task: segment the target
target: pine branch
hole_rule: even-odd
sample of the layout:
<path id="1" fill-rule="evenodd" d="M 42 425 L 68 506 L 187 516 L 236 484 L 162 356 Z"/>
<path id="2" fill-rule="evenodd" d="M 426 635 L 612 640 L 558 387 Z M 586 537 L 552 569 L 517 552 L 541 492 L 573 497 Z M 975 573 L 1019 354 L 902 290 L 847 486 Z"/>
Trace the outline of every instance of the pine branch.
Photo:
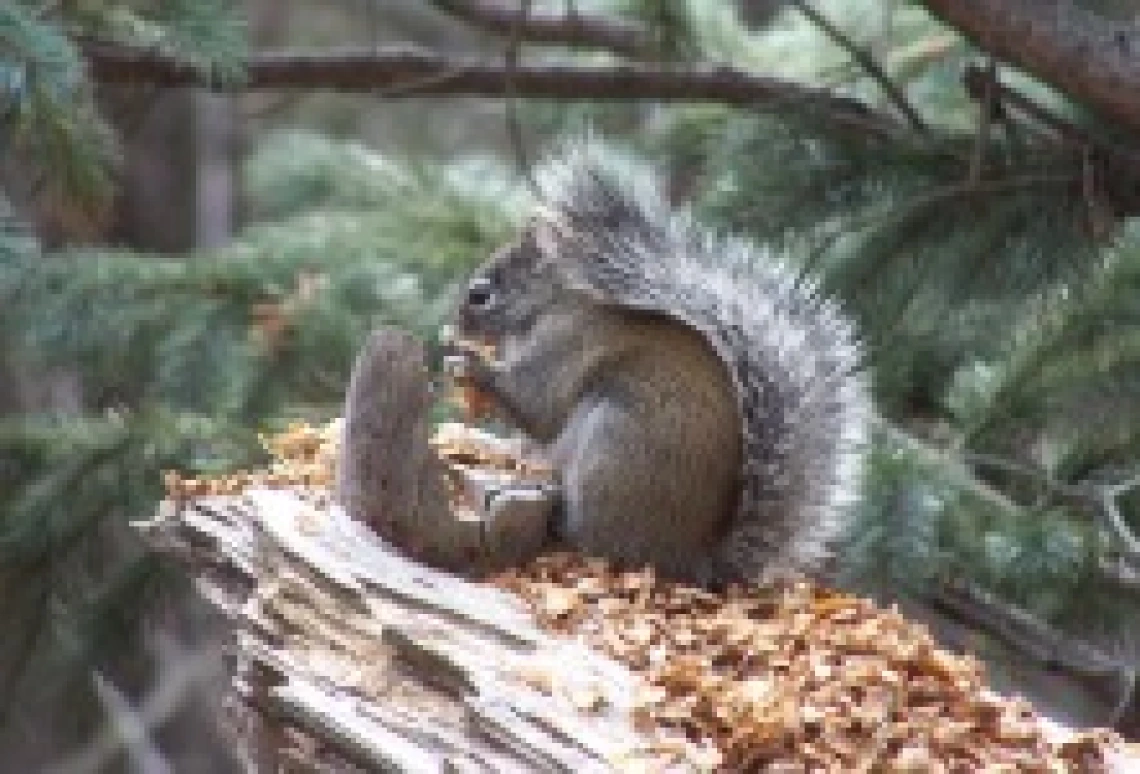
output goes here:
<path id="1" fill-rule="evenodd" d="M 91 42 L 82 46 L 92 80 L 108 84 L 144 84 L 167 87 L 196 86 L 225 91 L 304 88 L 362 92 L 381 92 L 384 97 L 427 96 L 470 96 L 505 97 L 513 93 L 523 97 L 569 100 L 639 100 L 709 102 L 754 108 L 777 104 L 818 105 L 832 121 L 863 134 L 888 138 L 898 134 L 902 128 L 894 119 L 873 110 L 860 101 L 789 81 L 753 75 L 728 67 L 695 67 L 682 71 L 639 65 L 592 67 L 569 65 L 526 65 L 511 69 L 501 64 L 454 58 L 414 48 L 355 49 L 315 52 L 283 51 L 254 55 L 247 64 L 245 81 L 238 83 L 213 79 L 190 64 L 157 51 Z"/>
<path id="2" fill-rule="evenodd" d="M 1122 483 L 1108 486 L 1087 482 L 1072 484 L 1057 480 L 1045 471 L 1023 463 L 993 455 L 966 450 L 961 453 L 965 462 L 976 467 L 998 469 L 1027 479 L 1048 492 L 1059 502 L 1077 506 L 1075 512 L 1094 511 L 1101 527 L 1115 539 L 1116 548 L 1132 562 L 1140 563 L 1140 540 L 1125 521 L 1120 511 L 1119 499 L 1140 485 L 1140 476 L 1135 476 Z"/>
<path id="3" fill-rule="evenodd" d="M 644 55 L 652 47 L 652 41 L 646 31 L 636 24 L 623 20 L 582 12 L 572 7 L 562 14 L 529 10 L 515 10 L 487 0 L 430 0 L 431 4 L 446 14 L 491 33 L 512 37 L 517 35 L 529 42 L 605 49 L 622 56 L 637 57 Z"/>
<path id="4" fill-rule="evenodd" d="M 928 9 L 997 58 L 1008 61 L 1051 84 L 1107 119 L 1135 132 L 1140 130 L 1140 56 L 1140 23 L 1109 20 L 1071 0 L 924 0 Z"/>

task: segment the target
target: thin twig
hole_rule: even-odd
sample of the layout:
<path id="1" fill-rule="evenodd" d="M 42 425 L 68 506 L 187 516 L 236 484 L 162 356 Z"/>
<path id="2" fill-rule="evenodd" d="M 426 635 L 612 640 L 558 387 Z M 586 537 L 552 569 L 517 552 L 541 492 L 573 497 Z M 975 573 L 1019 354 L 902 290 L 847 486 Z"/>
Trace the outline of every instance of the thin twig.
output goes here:
<path id="1" fill-rule="evenodd" d="M 1107 490 L 1115 497 L 1119 497 L 1126 494 L 1140 486 L 1140 472 L 1121 482 L 1110 486 Z"/>
<path id="2" fill-rule="evenodd" d="M 1140 541 L 1124 520 L 1118 505 L 1118 498 L 1140 485 L 1140 474 L 1121 483 L 1107 486 L 1093 483 L 1068 484 L 1057 480 L 1043 471 L 1022 463 L 988 454 L 963 450 L 962 455 L 967 464 L 997 469 L 1029 479 L 1049 491 L 1071 502 L 1075 501 L 1090 506 L 1103 516 L 1104 525 L 1128 551 L 1132 557 L 1140 558 Z"/>
<path id="3" fill-rule="evenodd" d="M 1085 160 L 1086 201 L 1089 205 L 1090 219 L 1111 219 L 1140 212 L 1140 188 L 1136 185 L 1140 177 L 1140 149 L 1122 144 L 1093 126 L 1075 123 L 1059 116 L 1020 93 L 1002 84 L 995 75 L 975 65 L 969 65 L 964 74 L 964 83 L 969 94 L 975 99 L 983 99 L 986 93 L 992 90 L 999 105 L 1013 109 L 1033 121 L 1029 124 L 1054 143 L 1068 146 Z M 1107 205 L 1098 211 L 1097 204 Z M 1106 208 L 1110 214 L 1100 214 Z"/>
<path id="4" fill-rule="evenodd" d="M 518 69 L 522 38 L 522 32 L 530 14 L 532 4 L 532 0 L 523 0 L 520 12 L 516 18 L 515 27 L 504 54 L 504 64 L 507 74 L 506 121 L 508 136 L 520 171 L 529 188 L 536 198 L 541 198 L 541 192 L 533 176 L 530 163 L 525 148 L 522 129 L 517 107 L 514 74 Z"/>
<path id="5" fill-rule="evenodd" d="M 1044 488 L 1070 501 L 1076 501 L 1093 507 L 1103 515 L 1105 525 L 1126 548 L 1132 556 L 1140 558 L 1140 541 L 1125 522 L 1119 508 L 1118 499 L 1140 485 L 1140 474 L 1117 484 L 1107 485 L 1090 482 L 1068 484 L 1057 480 L 1041 470 L 1025 464 L 992 455 L 964 450 L 963 456 L 967 463 L 1001 470 L 1030 479 Z"/>
<path id="6" fill-rule="evenodd" d="M 1099 499 L 1101 510 L 1105 517 L 1106 525 L 1120 542 L 1125 546 L 1133 557 L 1140 559 L 1140 541 L 1125 522 L 1120 512 L 1116 497 L 1111 489 L 1102 493 Z"/>
<path id="7" fill-rule="evenodd" d="M 1125 686 L 1122 691 L 1120 699 L 1109 715 L 1109 726 L 1117 729 L 1136 702 L 1138 694 L 1138 676 L 1136 667 L 1130 666 L 1124 666 L 1122 676 Z"/>
<path id="8" fill-rule="evenodd" d="M 219 657 L 217 652 L 207 650 L 198 652 L 187 652 L 179 663 L 170 664 L 150 693 L 135 706 L 131 706 L 121 694 L 96 671 L 91 674 L 108 715 L 108 723 L 87 745 L 44 769 L 45 774 L 93 774 L 104 770 L 124 746 L 138 743 L 142 737 L 144 746 L 150 747 L 145 740 L 183 707 L 197 686 L 216 669 Z"/>
<path id="9" fill-rule="evenodd" d="M 1007 512 L 1021 512 L 1022 506 L 1003 493 L 980 480 L 969 471 L 964 464 L 953 455 L 922 440 L 880 416 L 876 416 L 873 420 L 876 427 L 888 437 L 893 443 L 906 449 L 917 457 L 947 473 L 957 483 L 963 486 L 981 499 L 985 500 Z"/>
<path id="10" fill-rule="evenodd" d="M 879 86 L 915 130 L 925 133 L 929 130 L 925 122 L 903 93 L 869 51 L 860 46 L 816 9 L 806 0 L 791 0 L 791 4 L 814 24 L 835 43 L 850 54 L 852 58 Z"/>
<path id="11" fill-rule="evenodd" d="M 1046 3 L 1039 0 L 924 0 L 923 6 L 995 57 L 1021 69 L 1066 94 L 1105 119 L 1114 122 L 1135 137 L 1140 130 L 1140 58 L 1135 54 L 1140 47 L 1140 25 L 1131 20 L 1115 19 L 1097 10 L 1097 4 L 1072 0 L 1052 0 Z"/>
<path id="12" fill-rule="evenodd" d="M 1059 116 L 1031 99 L 1003 84 L 994 71 L 972 64 L 967 66 L 963 75 L 963 81 L 969 95 L 975 99 L 983 99 L 988 88 L 992 88 L 999 103 L 1013 108 L 1050 130 L 1060 139 L 1066 141 L 1079 148 L 1091 146 L 1136 164 L 1140 164 L 1140 150 L 1120 144 L 1098 133 L 1089 125 L 1079 125 Z"/>
<path id="13" fill-rule="evenodd" d="M 946 581 L 930 595 L 930 601 L 959 620 L 989 633 L 1042 666 L 1063 670 L 1086 681 L 1113 684 L 1124 679 L 1127 670 L 1121 659 L 1113 657 L 1083 640 L 1070 637 L 1023 609 L 1001 600 L 994 594 L 963 577 Z"/>
<path id="14" fill-rule="evenodd" d="M 981 181 L 984 169 L 985 158 L 989 143 L 992 123 L 995 117 L 994 110 L 997 103 L 995 91 L 993 87 L 997 80 L 996 62 L 991 58 L 988 63 L 990 77 L 987 81 L 981 102 L 979 106 L 979 122 L 970 163 L 968 179 L 975 185 Z"/>

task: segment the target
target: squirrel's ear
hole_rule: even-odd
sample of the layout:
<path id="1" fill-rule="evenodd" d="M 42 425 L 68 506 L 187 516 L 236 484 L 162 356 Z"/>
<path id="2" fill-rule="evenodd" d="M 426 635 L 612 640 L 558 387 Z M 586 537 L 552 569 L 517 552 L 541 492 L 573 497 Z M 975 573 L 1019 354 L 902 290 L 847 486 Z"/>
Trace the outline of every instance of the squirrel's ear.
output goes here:
<path id="1" fill-rule="evenodd" d="M 563 241 L 555 224 L 543 218 L 539 218 L 532 223 L 529 231 L 535 246 L 543 260 L 549 262 L 556 261 L 560 252 L 559 248 Z"/>
<path id="2" fill-rule="evenodd" d="M 530 230 L 534 245 L 538 253 L 540 263 L 555 267 L 561 272 L 573 274 L 582 262 L 590 258 L 581 238 L 566 224 L 556 219 L 539 217 L 533 223 Z"/>
<path id="3" fill-rule="evenodd" d="M 551 271 L 557 276 L 565 288 L 584 293 L 598 302 L 606 303 L 612 301 L 620 283 L 607 283 L 599 279 L 614 274 L 606 252 L 594 241 L 559 220 L 542 218 L 536 220 L 532 227 L 532 238 L 539 256 L 539 264 Z"/>
<path id="4" fill-rule="evenodd" d="M 551 218 L 537 218 L 533 224 L 531 232 L 534 243 L 543 261 L 570 270 L 583 263 L 596 258 L 597 248 L 591 249 L 591 240 L 563 220 Z"/>

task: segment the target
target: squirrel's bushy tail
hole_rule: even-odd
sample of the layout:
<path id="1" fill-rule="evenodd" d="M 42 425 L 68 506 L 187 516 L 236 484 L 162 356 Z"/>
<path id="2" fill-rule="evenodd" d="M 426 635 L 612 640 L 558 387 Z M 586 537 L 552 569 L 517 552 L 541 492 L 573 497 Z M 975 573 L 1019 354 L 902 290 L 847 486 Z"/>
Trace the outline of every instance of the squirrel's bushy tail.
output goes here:
<path id="1" fill-rule="evenodd" d="M 744 467 L 738 516 L 714 563 L 718 578 L 768 579 L 789 574 L 815 574 L 825 568 L 835 541 L 845 529 L 847 508 L 857 495 L 871 412 L 866 380 L 860 372 L 861 349 L 852 325 L 834 301 L 822 297 L 815 282 L 771 252 L 735 238 L 720 237 L 694 224 L 686 211 L 670 209 L 654 176 L 619 162 L 617 171 L 611 153 L 591 138 L 570 143 L 549 157 L 536 176 L 541 194 L 540 217 L 553 237 L 581 257 L 569 264 L 567 283 L 599 302 L 652 311 L 677 319 L 703 333 L 733 375 L 743 424 Z"/>

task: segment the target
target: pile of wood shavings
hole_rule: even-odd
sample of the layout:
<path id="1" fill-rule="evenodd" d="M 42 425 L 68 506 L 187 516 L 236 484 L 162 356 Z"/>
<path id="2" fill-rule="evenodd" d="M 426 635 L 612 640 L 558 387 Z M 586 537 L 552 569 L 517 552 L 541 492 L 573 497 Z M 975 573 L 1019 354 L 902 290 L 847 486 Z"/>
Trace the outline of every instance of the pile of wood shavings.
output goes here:
<path id="1" fill-rule="evenodd" d="M 314 426 L 301 422 L 292 423 L 282 432 L 261 437 L 260 441 L 272 458 L 268 468 L 251 471 L 237 471 L 215 476 L 189 477 L 175 471 L 165 471 L 164 478 L 167 498 L 179 501 L 208 496 L 238 495 L 252 488 L 302 489 L 314 490 L 331 488 L 335 480 L 337 452 L 343 424 L 337 420 L 321 426 Z"/>
<path id="2" fill-rule="evenodd" d="M 644 675 L 653 689 L 636 701 L 639 723 L 683 731 L 691 740 L 711 739 L 720 747 L 725 771 L 832 772 L 1106 772 L 1105 750 L 1119 741 L 1109 733 L 1070 736 L 1064 741 L 1049 739 L 1041 719 L 1023 702 L 1000 698 L 986 690 L 982 666 L 974 658 L 956 656 L 938 648 L 927 630 L 871 603 L 806 584 L 760 589 L 733 588 L 721 595 L 656 580 L 651 572 L 616 573 L 605 562 L 564 554 L 543 557 L 525 568 L 498 576 L 493 583 L 526 599 L 544 628 L 580 638 Z"/>
<path id="3" fill-rule="evenodd" d="M 491 579 L 494 584 L 520 596 L 530 605 L 539 624 L 551 632 L 578 637 L 643 675 L 651 688 L 637 699 L 637 720 L 647 728 L 678 730 L 696 742 L 712 740 L 721 751 L 723 771 L 819 772 L 1106 772 L 1105 752 L 1121 743 L 1109 732 L 1068 735 L 1062 740 L 1049 738 L 1045 725 L 1026 703 L 1001 698 L 986 690 L 982 666 L 973 658 L 956 656 L 938 648 L 926 629 L 867 601 L 806 584 L 762 589 L 732 588 L 721 595 L 657 580 L 650 571 L 619 573 L 601 560 L 557 553 Z M 207 495 L 238 494 L 252 487 L 327 489 L 334 480 L 340 422 L 318 428 L 297 424 L 263 441 L 275 460 L 267 470 L 195 479 L 167 473 L 168 496 L 183 499 Z M 483 444 L 465 441 L 454 427 L 433 443 L 440 455 L 456 463 L 523 472 L 520 465 L 487 453 Z"/>
<path id="4" fill-rule="evenodd" d="M 291 424 L 282 432 L 261 437 L 261 443 L 271 457 L 270 465 L 263 470 L 238 471 L 212 476 L 190 477 L 175 471 L 166 471 L 163 476 L 167 497 L 180 501 L 205 496 L 239 495 L 251 488 L 327 489 L 332 487 L 336 477 L 336 463 L 343 426 L 339 419 L 322 426 L 314 426 L 299 422 Z M 453 466 L 476 467 L 511 474 L 520 479 L 549 480 L 551 469 L 540 461 L 525 459 L 512 451 L 510 445 L 481 432 L 455 423 L 447 423 L 440 426 L 429 442 L 437 454 Z"/>

